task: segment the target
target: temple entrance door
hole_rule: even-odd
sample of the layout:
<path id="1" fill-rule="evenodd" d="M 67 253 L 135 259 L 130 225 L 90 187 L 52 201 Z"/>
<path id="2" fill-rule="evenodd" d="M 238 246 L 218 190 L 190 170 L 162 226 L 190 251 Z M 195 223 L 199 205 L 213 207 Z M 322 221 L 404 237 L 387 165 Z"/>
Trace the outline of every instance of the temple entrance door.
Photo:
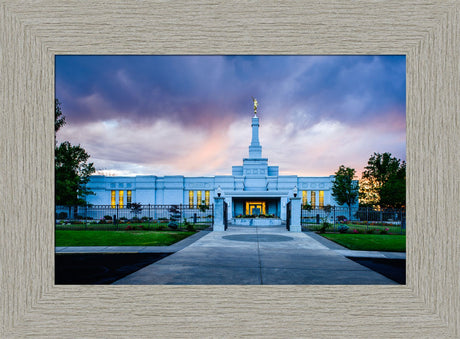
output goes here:
<path id="1" fill-rule="evenodd" d="M 245 214 L 250 215 L 255 215 L 266 214 L 266 202 L 256 201 L 247 201 L 246 203 Z"/>

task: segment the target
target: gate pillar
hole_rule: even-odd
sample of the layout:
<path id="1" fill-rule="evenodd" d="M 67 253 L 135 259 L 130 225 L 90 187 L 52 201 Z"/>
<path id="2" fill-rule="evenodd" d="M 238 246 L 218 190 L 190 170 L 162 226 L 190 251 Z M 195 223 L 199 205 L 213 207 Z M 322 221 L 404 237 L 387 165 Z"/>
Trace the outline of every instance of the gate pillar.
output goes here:
<path id="1" fill-rule="evenodd" d="M 214 218 L 213 231 L 225 231 L 224 209 L 224 197 L 214 197 Z"/>
<path id="2" fill-rule="evenodd" d="M 291 210 L 290 211 L 290 220 L 289 231 L 292 232 L 301 232 L 301 198 L 299 197 L 291 197 L 289 206 Z"/>

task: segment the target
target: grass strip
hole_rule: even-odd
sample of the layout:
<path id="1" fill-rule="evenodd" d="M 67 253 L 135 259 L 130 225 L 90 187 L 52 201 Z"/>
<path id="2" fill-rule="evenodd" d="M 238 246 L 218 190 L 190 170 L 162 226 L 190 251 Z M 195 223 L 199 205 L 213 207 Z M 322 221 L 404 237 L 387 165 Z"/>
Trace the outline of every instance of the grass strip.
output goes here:
<path id="1" fill-rule="evenodd" d="M 172 231 L 163 231 L 159 232 L 151 231 L 68 231 L 56 230 L 55 237 L 57 247 L 70 246 L 168 246 L 188 237 L 196 232 Z"/>
<path id="2" fill-rule="evenodd" d="M 385 235 L 363 234 L 329 234 L 319 234 L 324 237 L 352 250 L 381 251 L 402 252 L 406 251 L 406 235 Z"/>

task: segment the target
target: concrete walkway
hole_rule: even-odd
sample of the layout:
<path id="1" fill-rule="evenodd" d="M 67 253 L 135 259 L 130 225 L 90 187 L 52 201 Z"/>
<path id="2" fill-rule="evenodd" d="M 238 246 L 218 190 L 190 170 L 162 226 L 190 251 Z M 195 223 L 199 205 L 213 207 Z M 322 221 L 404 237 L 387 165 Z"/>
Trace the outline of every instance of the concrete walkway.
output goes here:
<path id="1" fill-rule="evenodd" d="M 246 227 L 230 226 L 226 232 L 209 232 L 188 246 L 171 255 L 132 274 L 115 282 L 114 284 L 166 284 L 203 285 L 234 284 L 238 285 L 317 284 L 398 284 L 393 281 L 373 271 L 346 258 L 342 252 L 349 250 L 337 249 L 332 249 L 315 239 L 315 235 L 308 233 L 290 233 L 283 227 Z"/>

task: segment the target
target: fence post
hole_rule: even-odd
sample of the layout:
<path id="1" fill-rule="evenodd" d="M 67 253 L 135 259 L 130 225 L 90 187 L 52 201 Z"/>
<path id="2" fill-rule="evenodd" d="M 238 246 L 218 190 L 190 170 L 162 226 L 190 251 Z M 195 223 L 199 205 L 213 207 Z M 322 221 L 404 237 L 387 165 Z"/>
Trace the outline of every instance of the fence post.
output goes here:
<path id="1" fill-rule="evenodd" d="M 179 211 L 180 217 L 179 215 L 179 220 L 178 225 L 180 230 L 182 228 L 181 224 L 182 222 L 183 206 L 181 203 L 179 206 Z"/>
<path id="2" fill-rule="evenodd" d="M 118 229 L 118 221 L 117 223 L 118 219 L 118 212 L 119 206 L 117 203 L 116 208 L 116 220 L 115 218 L 114 223 L 116 223 L 117 231 Z"/>
<path id="3" fill-rule="evenodd" d="M 401 228 L 401 234 L 403 234 L 403 230 L 405 229 L 406 225 L 406 218 L 405 211 L 404 209 L 404 213 L 402 208 L 401 207 L 401 211 L 400 214 L 401 212 L 400 220 L 401 218 L 401 222 L 400 226 L 401 224 L 400 230 Z"/>
<path id="4" fill-rule="evenodd" d="M 150 204 L 148 204 L 148 228 L 150 225 Z"/>
<path id="5" fill-rule="evenodd" d="M 336 229 L 336 212 L 335 207 L 337 206 L 333 206 L 333 227 L 335 231 Z"/>
<path id="6" fill-rule="evenodd" d="M 366 232 L 368 231 L 369 227 L 369 216 L 368 218 L 369 212 L 369 206 L 367 206 L 366 209 Z"/>

